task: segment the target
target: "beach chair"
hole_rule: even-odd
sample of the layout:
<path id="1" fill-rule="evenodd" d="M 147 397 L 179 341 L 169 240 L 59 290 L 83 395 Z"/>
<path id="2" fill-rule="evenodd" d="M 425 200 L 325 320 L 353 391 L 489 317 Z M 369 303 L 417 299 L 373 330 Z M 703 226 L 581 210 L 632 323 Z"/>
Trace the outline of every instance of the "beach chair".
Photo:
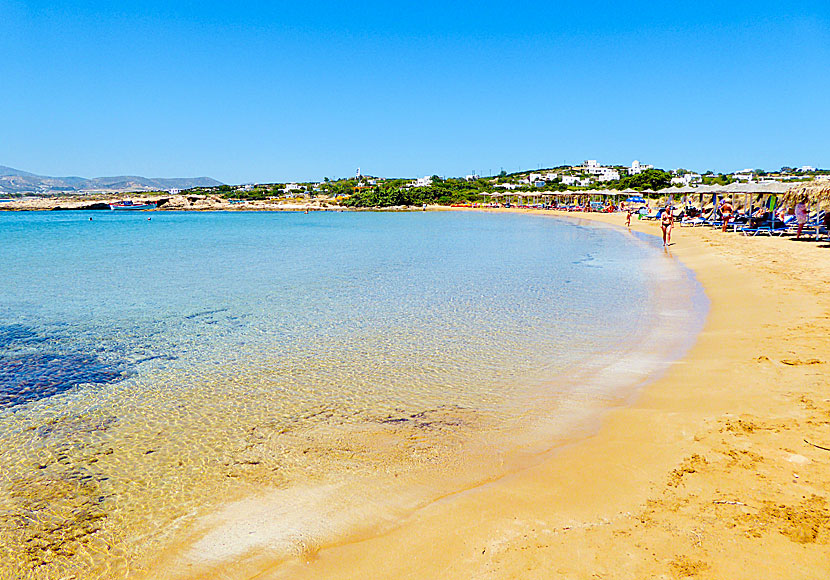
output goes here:
<path id="1" fill-rule="evenodd" d="M 762 225 L 755 227 L 748 227 L 740 228 L 738 231 L 742 232 L 745 236 L 758 236 L 756 235 L 783 236 L 788 230 L 790 226 L 784 225 L 773 227 L 771 223 L 767 225 Z"/>

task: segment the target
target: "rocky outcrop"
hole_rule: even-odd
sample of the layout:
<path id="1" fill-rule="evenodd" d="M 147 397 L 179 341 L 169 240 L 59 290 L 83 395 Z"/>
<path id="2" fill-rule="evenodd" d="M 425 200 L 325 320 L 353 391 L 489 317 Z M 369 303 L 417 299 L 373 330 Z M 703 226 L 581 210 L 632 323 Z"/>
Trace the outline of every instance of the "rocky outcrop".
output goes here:
<path id="1" fill-rule="evenodd" d="M 51 209 L 55 210 L 110 210 L 110 205 L 106 202 L 94 202 L 92 203 L 84 204 L 70 207 L 66 207 L 58 206 Z"/>

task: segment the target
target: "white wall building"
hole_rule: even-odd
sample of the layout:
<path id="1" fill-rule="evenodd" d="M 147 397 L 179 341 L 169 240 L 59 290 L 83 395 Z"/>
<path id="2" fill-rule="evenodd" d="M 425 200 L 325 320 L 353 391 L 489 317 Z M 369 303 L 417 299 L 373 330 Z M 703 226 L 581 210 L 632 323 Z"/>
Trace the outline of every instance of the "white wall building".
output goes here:
<path id="1" fill-rule="evenodd" d="M 739 181 L 751 181 L 754 176 L 754 170 L 750 169 L 745 169 L 740 171 L 734 172 L 732 175 L 733 178 Z"/>
<path id="2" fill-rule="evenodd" d="M 428 187 L 432 185 L 432 176 L 426 176 L 422 178 L 417 178 L 413 185 L 415 187 Z"/>
<path id="3" fill-rule="evenodd" d="M 580 182 L 580 178 L 576 176 L 564 175 L 563 175 L 561 179 L 561 182 L 566 185 L 574 185 Z"/>
<path id="4" fill-rule="evenodd" d="M 638 160 L 634 160 L 628 170 L 629 175 L 636 175 L 641 173 L 647 170 L 653 169 L 655 167 L 652 165 L 641 164 Z"/>
<path id="5" fill-rule="evenodd" d="M 619 172 L 611 167 L 606 167 L 601 165 L 595 160 L 587 160 L 579 167 L 574 169 L 588 173 L 588 174 L 596 176 L 600 182 L 610 181 L 619 179 Z"/>
<path id="6" fill-rule="evenodd" d="M 685 174 L 676 176 L 671 179 L 671 185 L 686 186 L 697 183 L 702 183 L 702 176 L 698 174 L 694 173 L 685 173 Z"/>

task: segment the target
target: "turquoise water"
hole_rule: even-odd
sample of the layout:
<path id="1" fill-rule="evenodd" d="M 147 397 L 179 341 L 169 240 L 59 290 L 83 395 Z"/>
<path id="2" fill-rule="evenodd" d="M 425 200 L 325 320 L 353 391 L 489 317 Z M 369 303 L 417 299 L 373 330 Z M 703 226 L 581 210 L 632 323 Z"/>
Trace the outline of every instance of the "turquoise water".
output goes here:
<path id="1" fill-rule="evenodd" d="M 69 572 L 102 577 L 127 576 L 147 565 L 148 557 L 222 503 L 265 489 L 293 489 L 311 484 L 346 483 L 381 473 L 423 478 L 424 473 L 468 473 L 465 458 L 493 448 L 505 456 L 594 404 L 616 400 L 623 388 L 646 377 L 683 348 L 700 324 L 700 296 L 693 279 L 650 240 L 614 229 L 534 216 L 439 212 L 385 213 L 212 213 L 29 212 L 0 214 L 0 445 L 3 470 L 0 491 L 0 566 L 35 577 L 58 577 Z M 648 335 L 643 320 L 666 316 L 678 341 Z M 622 361 L 628 370 L 608 367 L 608 361 Z M 596 380 L 613 374 L 626 380 Z"/>

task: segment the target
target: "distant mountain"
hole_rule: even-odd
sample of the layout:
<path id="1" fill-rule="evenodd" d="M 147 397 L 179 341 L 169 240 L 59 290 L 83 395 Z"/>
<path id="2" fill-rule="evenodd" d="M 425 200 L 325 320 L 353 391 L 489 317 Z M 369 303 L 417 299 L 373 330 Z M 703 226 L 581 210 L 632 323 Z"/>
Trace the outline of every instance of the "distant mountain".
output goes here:
<path id="1" fill-rule="evenodd" d="M 222 183 L 209 177 L 183 178 L 148 178 L 137 176 L 123 176 L 88 178 L 72 176 L 68 177 L 56 177 L 42 176 L 0 165 L 0 195 L 33 193 L 44 195 L 54 195 L 70 193 L 95 193 L 99 192 L 114 193 L 133 191 L 147 191 L 177 189 L 189 189 L 195 187 L 210 187 L 222 185 Z"/>

